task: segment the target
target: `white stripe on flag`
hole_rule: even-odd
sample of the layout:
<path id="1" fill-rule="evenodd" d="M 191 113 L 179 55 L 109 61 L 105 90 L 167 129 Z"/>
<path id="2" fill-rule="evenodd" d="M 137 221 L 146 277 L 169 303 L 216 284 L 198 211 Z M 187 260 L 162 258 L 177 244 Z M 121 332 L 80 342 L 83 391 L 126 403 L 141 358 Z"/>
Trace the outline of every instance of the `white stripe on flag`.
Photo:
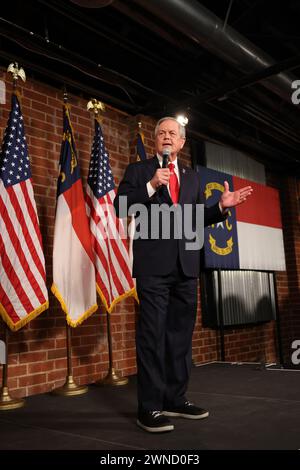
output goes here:
<path id="1" fill-rule="evenodd" d="M 110 297 L 106 299 L 108 306 L 122 294 L 131 290 L 134 285 L 130 285 L 126 276 L 130 276 L 130 265 L 128 252 L 126 244 L 126 240 L 122 239 L 120 235 L 124 236 L 124 228 L 121 220 L 116 218 L 114 209 L 112 204 L 115 197 L 115 190 L 112 190 L 101 198 L 102 205 L 95 197 L 89 185 L 87 185 L 87 194 L 88 202 L 86 206 L 88 215 L 90 218 L 90 227 L 96 241 L 95 251 L 98 250 L 99 256 L 96 253 L 95 263 L 97 272 Z M 97 225 L 91 216 L 90 206 L 95 212 L 93 216 L 100 219 Z M 102 257 L 107 264 L 107 269 L 101 261 Z M 117 283 L 122 288 L 121 292 L 118 291 Z M 113 269 L 115 273 L 111 272 Z"/>
<path id="2" fill-rule="evenodd" d="M 45 281 L 36 265 L 33 255 L 28 246 L 28 242 L 24 237 L 21 224 L 19 222 L 15 211 L 15 207 L 11 205 L 10 201 L 7 201 L 6 207 L 10 218 L 13 224 L 22 248 L 22 250 L 34 276 L 46 300 L 48 297 L 47 287 L 46 289 Z M 37 253 L 37 256 L 44 269 L 45 265 L 45 261 L 39 238 L 38 238 L 30 216 L 28 212 L 20 185 L 15 185 L 13 188 L 24 217 L 27 229 Z M 6 237 L 7 244 L 12 242 L 11 241 L 9 236 L 6 231 L 7 239 Z M 33 199 L 32 203 L 35 210 L 36 211 L 35 203 Z M 32 186 L 30 182 L 29 185 L 33 196 Z M 16 271 L 19 271 L 13 263 Z M 14 248 L 10 252 L 15 252 Z M 34 307 L 37 308 L 41 303 Z M 6 236 L 2 234 L 3 238 Z M 28 292 L 29 296 L 32 295 Z M 22 278 L 21 281 L 23 284 Z"/>
<path id="3" fill-rule="evenodd" d="M 1 235 L 2 235 L 6 253 L 23 288 L 29 298 L 34 310 L 40 306 L 40 302 L 34 291 L 25 271 L 16 253 L 13 245 L 6 229 L 4 229 Z M 39 272 L 36 268 L 31 259 L 27 244 L 26 244 L 19 232 L 19 238 L 21 242 L 24 254 L 35 278 L 39 284 L 44 282 Z M 13 300 L 10 296 L 12 286 L 9 280 L 3 272 L 1 272 L 1 279 L 3 283 L 3 289 L 13 304 Z M 17 313 L 20 318 L 24 318 L 28 313 L 22 308 L 21 311 L 17 303 L 21 300 L 17 297 L 14 304 L 15 310 L 21 313 Z M 18 227 L 15 228 L 18 234 Z M 12 291 L 17 295 L 15 290 Z M 5 227 L 4 222 L 3 225 Z"/>
<path id="4" fill-rule="evenodd" d="M 0 269 L 0 274 L 2 287 L 5 293 L 8 297 L 10 302 L 12 305 L 14 309 L 14 311 L 19 318 L 20 320 L 26 317 L 27 313 L 24 307 L 21 302 L 19 297 L 14 287 L 14 286 L 9 279 L 6 273 L 1 264 Z M 40 304 L 40 301 L 37 306 L 38 308 Z M 23 290 L 26 290 L 25 286 Z"/>
<path id="5" fill-rule="evenodd" d="M 124 244 L 124 240 L 121 239 L 120 234 L 124 235 L 124 230 L 121 219 L 117 220 L 121 229 L 119 231 L 116 225 L 116 219 L 115 215 L 110 212 L 115 210 L 109 202 L 106 208 L 108 207 L 107 215 L 105 215 L 102 205 L 94 198 L 93 202 L 100 217 L 106 223 L 106 227 L 109 229 L 108 236 L 108 244 L 109 250 L 113 263 L 115 269 L 121 284 L 125 292 L 131 289 L 123 270 L 120 265 L 120 261 L 118 257 L 115 252 L 114 248 L 112 244 L 111 238 L 114 240 L 120 252 L 128 267 L 129 261 L 129 257 L 128 252 Z M 104 200 L 107 202 L 107 196 L 110 195 L 111 202 L 114 200 L 115 194 L 114 190 L 104 196 Z M 113 199 L 112 196 L 112 192 L 113 194 Z"/>
<path id="6" fill-rule="evenodd" d="M 237 222 L 237 228 L 239 249 L 240 269 L 253 269 L 277 271 L 286 271 L 283 238 L 283 234 L 281 229 L 274 228 L 241 222 Z"/>
<path id="7" fill-rule="evenodd" d="M 106 287 L 110 297 L 112 301 L 111 294 L 113 298 L 118 295 L 116 287 L 112 278 L 111 281 L 111 286 L 110 284 L 108 276 L 105 268 L 102 263 L 100 258 L 97 253 L 98 249 L 100 251 L 108 263 L 108 250 L 107 245 L 105 239 L 101 236 L 99 236 L 97 227 L 93 219 L 90 219 L 90 227 L 91 231 L 95 238 L 98 245 L 97 249 L 95 251 L 95 262 L 96 270 L 99 274 L 103 283 Z"/>
<path id="8" fill-rule="evenodd" d="M 90 219 L 91 226 L 91 230 L 96 239 L 100 250 L 107 263 L 108 267 L 110 266 L 110 257 L 112 257 L 112 252 L 113 252 L 110 241 L 110 233 L 108 233 L 108 227 L 111 228 L 109 222 L 109 217 L 107 217 L 101 205 L 98 201 L 94 196 L 88 184 L 87 188 L 87 192 L 96 213 L 99 216 L 100 220 L 98 224 L 101 229 L 94 223 L 93 219 Z M 96 262 L 96 269 L 100 275 L 101 279 L 110 295 L 110 302 L 111 302 L 120 295 L 119 294 L 113 278 L 113 277 L 108 274 L 105 269 L 98 256 L 96 261 L 99 260 L 99 263 Z M 116 270 L 117 268 L 116 264 L 119 261 L 114 260 L 114 266 Z M 115 232 L 114 236 L 117 234 Z"/>
<path id="9" fill-rule="evenodd" d="M 36 208 L 36 204 L 35 202 L 33 188 L 32 184 L 30 180 L 27 180 L 26 182 L 27 192 L 28 190 L 28 195 L 30 199 L 32 205 L 35 210 L 36 215 L 36 219 L 39 225 L 39 221 L 38 214 Z M 39 239 L 34 228 L 34 226 L 32 223 L 32 231 L 34 231 L 37 242 L 37 244 L 36 248 L 39 255 L 40 259 L 44 259 L 43 247 L 42 247 Z"/>
<path id="10" fill-rule="evenodd" d="M 113 190 L 108 193 L 105 197 L 109 196 L 109 209 L 108 217 L 109 227 L 113 227 L 113 234 L 117 245 L 123 258 L 122 263 L 124 259 L 125 264 L 128 268 L 131 275 L 129 255 L 127 246 L 125 240 L 125 233 L 123 225 L 122 219 L 117 219 L 114 208 L 112 205 L 112 203 L 115 197 L 115 191 Z M 116 261 L 118 267 L 119 267 L 118 271 L 120 281 L 123 286 L 125 291 L 129 290 L 133 287 L 130 286 L 123 270 L 119 264 L 119 258 L 117 258 Z M 111 247 L 115 257 L 116 255 L 112 246 Z M 118 222 L 118 227 L 116 226 Z"/>
<path id="11" fill-rule="evenodd" d="M 63 193 L 58 197 L 57 204 L 54 239 L 53 258 L 53 281 L 64 301 L 67 311 L 69 317 L 72 322 L 76 322 L 81 316 L 96 304 L 95 274 L 94 265 L 82 245 L 72 225 L 72 218 L 69 207 L 65 199 Z"/>

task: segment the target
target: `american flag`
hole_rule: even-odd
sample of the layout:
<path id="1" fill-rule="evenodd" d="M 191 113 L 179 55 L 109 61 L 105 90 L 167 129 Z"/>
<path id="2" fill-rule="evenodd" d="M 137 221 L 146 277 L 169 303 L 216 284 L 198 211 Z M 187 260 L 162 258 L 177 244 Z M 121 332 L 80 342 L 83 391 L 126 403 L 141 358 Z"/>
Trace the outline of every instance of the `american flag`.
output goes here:
<path id="1" fill-rule="evenodd" d="M 53 283 L 51 289 L 59 301 L 63 310 L 66 314 L 67 322 L 70 326 L 75 327 L 81 323 L 97 309 L 94 257 L 92 249 L 89 222 L 87 217 L 79 164 L 75 144 L 68 106 L 64 104 L 63 136 L 60 159 L 60 173 L 57 188 L 57 202 L 55 222 L 53 250 Z"/>
<path id="2" fill-rule="evenodd" d="M 48 308 L 48 294 L 45 281 L 45 264 L 38 218 L 32 185 L 30 164 L 21 110 L 17 95 L 12 94 L 12 106 L 3 140 L 0 158 L 0 256 L 1 260 L 0 269 L 0 312 L 3 319 L 11 330 L 15 331 L 19 329 L 43 311 Z"/>
<path id="3" fill-rule="evenodd" d="M 103 303 L 107 311 L 111 312 L 115 304 L 122 299 L 131 295 L 136 296 L 134 284 L 131 273 L 127 244 L 123 225 L 121 220 L 116 218 L 113 203 L 116 193 L 114 180 L 110 165 L 108 152 L 105 147 L 102 131 L 99 122 L 95 119 L 95 134 L 92 148 L 86 195 L 87 210 L 90 221 L 90 227 L 92 235 L 92 242 L 95 255 L 96 279 L 97 289 Z"/>

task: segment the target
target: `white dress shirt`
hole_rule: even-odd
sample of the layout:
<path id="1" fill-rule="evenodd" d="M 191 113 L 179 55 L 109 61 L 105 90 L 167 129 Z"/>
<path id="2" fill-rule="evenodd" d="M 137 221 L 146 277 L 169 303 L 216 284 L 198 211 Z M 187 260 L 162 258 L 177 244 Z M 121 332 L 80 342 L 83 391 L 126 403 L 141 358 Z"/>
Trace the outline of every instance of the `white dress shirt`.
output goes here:
<path id="1" fill-rule="evenodd" d="M 180 186 L 180 178 L 178 164 L 177 157 L 176 159 L 168 163 L 173 163 L 174 165 L 174 171 L 178 179 L 179 184 Z M 158 189 L 154 189 L 150 181 L 147 184 L 147 189 L 149 197 L 152 197 L 153 195 L 157 190 Z M 162 167 L 163 159 L 159 154 L 157 154 L 158 162 L 159 160 L 160 167 Z M 167 189 L 168 188 L 169 193 L 170 195 L 169 185 L 168 183 Z"/>

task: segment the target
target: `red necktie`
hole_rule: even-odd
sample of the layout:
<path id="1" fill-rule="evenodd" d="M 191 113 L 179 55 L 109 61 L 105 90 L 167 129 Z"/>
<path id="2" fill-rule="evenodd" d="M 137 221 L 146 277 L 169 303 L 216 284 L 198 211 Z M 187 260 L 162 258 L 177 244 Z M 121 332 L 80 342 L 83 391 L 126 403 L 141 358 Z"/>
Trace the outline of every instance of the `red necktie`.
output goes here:
<path id="1" fill-rule="evenodd" d="M 168 166 L 170 172 L 169 189 L 171 198 L 174 204 L 177 204 L 179 199 L 179 184 L 177 176 L 174 170 L 175 166 L 173 163 L 169 163 Z"/>

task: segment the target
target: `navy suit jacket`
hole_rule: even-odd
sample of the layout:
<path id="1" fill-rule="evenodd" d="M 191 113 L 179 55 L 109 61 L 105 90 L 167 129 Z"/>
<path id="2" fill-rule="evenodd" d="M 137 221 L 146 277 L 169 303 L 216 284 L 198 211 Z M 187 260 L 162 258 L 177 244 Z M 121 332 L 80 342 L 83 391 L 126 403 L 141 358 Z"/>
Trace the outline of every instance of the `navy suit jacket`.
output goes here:
<path id="1" fill-rule="evenodd" d="M 167 275 L 174 269 L 178 258 L 185 276 L 198 277 L 200 270 L 200 249 L 192 250 L 187 250 L 187 242 L 191 243 L 192 239 L 186 238 L 183 227 L 184 213 L 191 222 L 191 228 L 194 232 L 196 228 L 196 204 L 203 204 L 203 199 L 200 188 L 200 176 L 192 169 L 184 166 L 178 161 L 180 177 L 180 189 L 178 206 L 182 216 L 179 220 L 176 211 L 170 210 L 172 203 L 167 187 L 163 186 L 150 198 L 147 189 L 147 184 L 160 166 L 157 156 L 149 159 L 130 164 L 127 168 L 124 177 L 119 186 L 114 202 L 114 206 L 118 217 L 126 217 L 128 214 L 121 214 L 119 210 L 120 196 L 126 196 L 128 208 L 137 203 L 145 205 L 145 211 L 136 213 L 137 231 L 147 233 L 147 239 L 139 238 L 133 240 L 133 277 L 159 275 Z M 162 215 L 169 211 L 170 235 L 167 240 L 163 238 L 161 226 L 158 231 L 158 237 L 153 238 L 153 231 L 154 227 L 150 212 L 154 209 L 159 209 L 161 221 Z M 204 225 L 209 225 L 227 218 L 221 212 L 218 204 L 211 207 L 204 207 Z M 182 237 L 178 239 L 181 225 Z M 186 205 L 190 205 L 188 211 Z"/>

